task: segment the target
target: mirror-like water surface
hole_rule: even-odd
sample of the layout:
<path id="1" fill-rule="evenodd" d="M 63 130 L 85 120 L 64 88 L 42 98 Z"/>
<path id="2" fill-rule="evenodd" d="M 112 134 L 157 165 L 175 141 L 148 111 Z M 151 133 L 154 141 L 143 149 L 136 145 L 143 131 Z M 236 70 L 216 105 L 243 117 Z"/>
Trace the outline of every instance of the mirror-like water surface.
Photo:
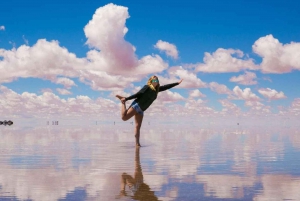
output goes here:
<path id="1" fill-rule="evenodd" d="M 212 127 L 208 128 L 167 125 L 148 125 L 144 124 L 141 131 L 141 148 L 135 147 L 132 125 L 97 125 L 88 127 L 56 126 L 49 125 L 35 128 L 1 127 L 0 164 L 0 200 L 34 200 L 38 201 L 63 200 L 178 200 L 294 200 L 300 200 L 300 134 L 299 129 L 285 128 L 270 129 L 233 127 L 217 128 Z"/>

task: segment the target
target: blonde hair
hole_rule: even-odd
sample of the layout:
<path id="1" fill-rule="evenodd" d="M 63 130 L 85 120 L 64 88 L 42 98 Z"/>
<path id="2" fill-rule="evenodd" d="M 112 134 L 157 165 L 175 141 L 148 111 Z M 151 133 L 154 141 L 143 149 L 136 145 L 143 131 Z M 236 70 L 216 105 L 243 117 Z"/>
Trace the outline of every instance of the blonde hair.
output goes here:
<path id="1" fill-rule="evenodd" d="M 152 84 L 152 80 L 154 79 L 158 79 L 157 76 L 153 75 L 154 76 L 151 76 L 148 80 L 147 84 L 151 89 L 156 91 L 157 94 L 158 92 L 160 84 L 159 86 L 159 82 L 155 88 Z"/>

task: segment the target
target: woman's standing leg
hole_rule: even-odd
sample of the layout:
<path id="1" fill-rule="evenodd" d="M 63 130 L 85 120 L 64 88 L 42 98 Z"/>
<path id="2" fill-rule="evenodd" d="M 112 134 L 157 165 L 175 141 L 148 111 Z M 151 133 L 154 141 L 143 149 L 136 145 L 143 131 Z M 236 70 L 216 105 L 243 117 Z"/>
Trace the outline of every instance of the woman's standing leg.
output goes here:
<path id="1" fill-rule="evenodd" d="M 136 146 L 140 147 L 141 146 L 139 141 L 140 137 L 140 130 L 142 123 L 143 117 L 144 116 L 138 113 L 136 114 L 135 115 L 135 132 Z"/>

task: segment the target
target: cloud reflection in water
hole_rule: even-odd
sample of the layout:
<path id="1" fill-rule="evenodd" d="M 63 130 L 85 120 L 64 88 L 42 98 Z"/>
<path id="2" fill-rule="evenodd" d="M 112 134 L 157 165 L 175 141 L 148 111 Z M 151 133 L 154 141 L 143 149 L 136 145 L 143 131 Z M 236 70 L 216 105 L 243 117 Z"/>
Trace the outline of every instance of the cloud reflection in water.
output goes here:
<path id="1" fill-rule="evenodd" d="M 9 127 L 1 130 L 0 155 L 0 167 L 1 171 L 0 180 L 0 198 L 15 198 L 21 200 L 102 200 L 127 199 L 142 200 L 146 197 L 151 200 L 258 200 L 283 199 L 300 200 L 300 169 L 300 141 L 298 129 L 288 128 L 265 129 L 235 128 L 209 128 L 171 126 L 163 125 L 142 127 L 141 142 L 144 146 L 139 149 L 135 148 L 132 126 L 113 126 L 105 125 L 86 127 L 47 127 L 27 128 Z"/>

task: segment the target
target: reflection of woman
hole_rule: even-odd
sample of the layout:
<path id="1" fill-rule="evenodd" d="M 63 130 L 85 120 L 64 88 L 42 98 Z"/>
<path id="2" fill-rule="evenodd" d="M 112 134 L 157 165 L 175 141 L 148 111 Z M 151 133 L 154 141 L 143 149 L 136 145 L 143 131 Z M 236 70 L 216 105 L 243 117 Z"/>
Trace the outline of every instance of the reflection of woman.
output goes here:
<path id="1" fill-rule="evenodd" d="M 150 106 L 157 97 L 158 92 L 161 92 L 169 89 L 178 85 L 182 82 L 182 79 L 178 82 L 161 86 L 159 85 L 159 81 L 157 77 L 155 76 L 151 76 L 153 77 L 150 77 L 147 83 L 140 91 L 133 95 L 126 98 L 122 96 L 118 95 L 115 96 L 120 99 L 122 103 L 122 108 L 121 112 L 122 120 L 126 121 L 132 117 L 135 116 L 135 125 L 136 123 L 135 130 L 136 146 L 140 146 L 139 140 L 140 136 L 140 128 L 142 123 L 144 111 Z M 132 100 L 130 99 L 135 99 L 127 110 L 126 111 L 126 107 L 125 102 L 128 100 Z"/>
<path id="2" fill-rule="evenodd" d="M 119 196 L 117 197 L 119 198 L 123 196 L 130 196 L 132 199 L 137 200 L 144 200 L 155 201 L 159 199 L 155 196 L 154 191 L 151 191 L 150 187 L 146 184 L 143 181 L 143 176 L 140 161 L 139 147 L 136 147 L 135 158 L 135 167 L 134 178 L 131 176 L 125 173 L 122 174 L 121 179 L 121 191 Z M 129 188 L 129 191 L 125 191 L 125 188 L 127 184 Z"/>

